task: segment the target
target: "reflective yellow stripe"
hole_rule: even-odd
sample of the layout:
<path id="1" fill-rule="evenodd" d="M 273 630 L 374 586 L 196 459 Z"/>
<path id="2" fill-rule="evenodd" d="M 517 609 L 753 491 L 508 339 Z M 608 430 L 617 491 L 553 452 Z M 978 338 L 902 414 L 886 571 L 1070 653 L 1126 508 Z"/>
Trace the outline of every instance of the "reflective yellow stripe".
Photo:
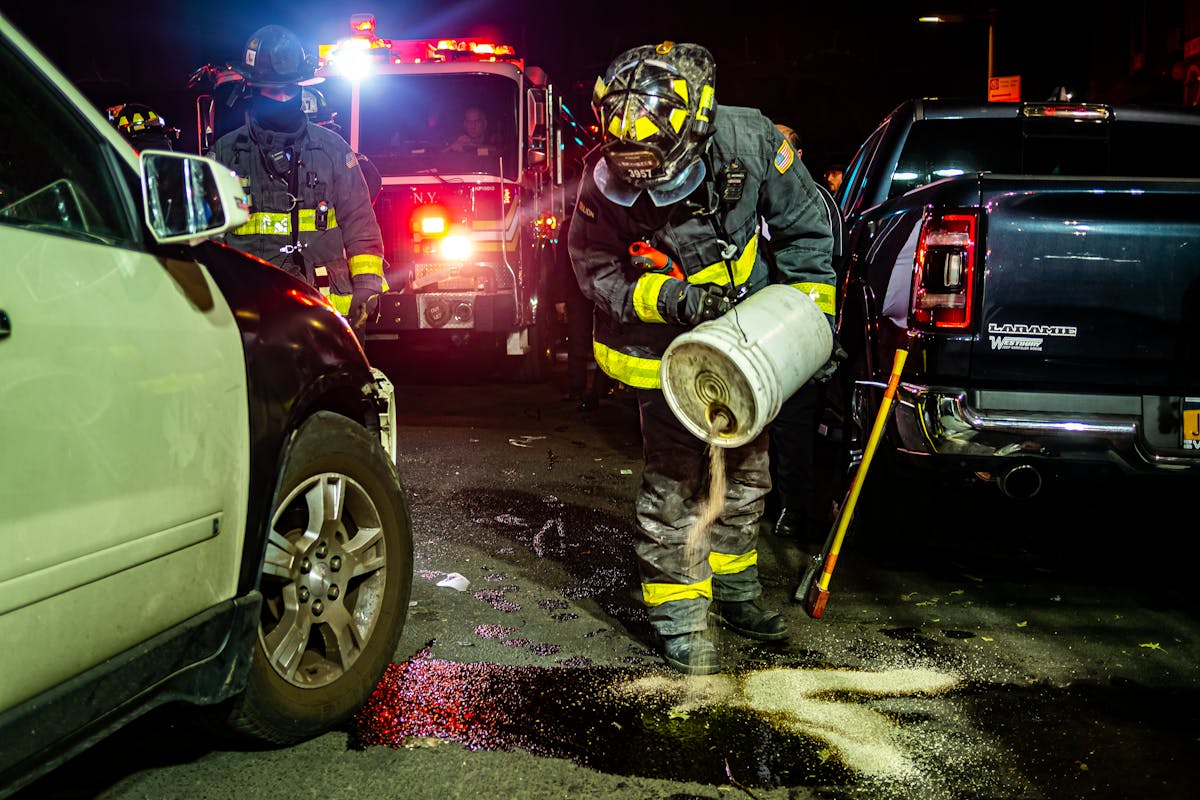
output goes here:
<path id="1" fill-rule="evenodd" d="M 348 295 L 329 293 L 328 298 L 329 302 L 338 312 L 344 316 L 348 314 L 352 296 Z"/>
<path id="2" fill-rule="evenodd" d="M 704 85 L 702 88 L 696 116 L 698 120 L 705 122 L 711 122 L 710 112 L 714 105 L 714 87 L 710 85 Z"/>
<path id="3" fill-rule="evenodd" d="M 687 81 L 681 78 L 672 80 L 672 88 L 681 98 L 686 106 L 688 99 L 688 88 Z"/>
<path id="4" fill-rule="evenodd" d="M 835 287 L 830 284 L 826 284 L 810 282 L 802 282 L 792 285 L 799 290 L 807 294 L 816 304 L 821 311 L 831 316 L 835 314 Z"/>
<path id="5" fill-rule="evenodd" d="M 251 214 L 247 222 L 235 229 L 232 233 L 236 235 L 288 235 L 290 231 L 290 212 L 258 212 Z M 301 209 L 298 214 L 299 226 L 299 231 L 316 231 L 315 218 L 315 209 Z M 335 212 L 332 208 L 328 211 L 327 230 L 337 227 Z"/>
<path id="6" fill-rule="evenodd" d="M 757 257 L 757 243 L 758 237 L 756 233 L 747 243 L 742 253 L 733 263 L 734 279 L 739 286 L 748 282 L 749 278 Z M 705 267 L 694 274 L 688 276 L 688 281 L 694 283 L 713 283 L 723 285 L 730 285 L 729 274 L 724 261 Z"/>
<path id="7" fill-rule="evenodd" d="M 598 342 L 594 342 L 594 354 L 597 364 L 604 372 L 625 384 L 637 388 L 652 389 L 661 387 L 660 370 L 661 359 L 641 358 L 622 353 Z"/>
<path id="8" fill-rule="evenodd" d="M 638 278 L 633 295 L 633 302 L 635 313 L 643 322 L 660 323 L 666 322 L 659 312 L 657 301 L 668 276 L 655 273 L 647 273 Z"/>
<path id="9" fill-rule="evenodd" d="M 687 111 L 678 108 L 671 111 L 669 118 L 670 123 L 674 131 L 678 133 L 687 119 Z"/>
<path id="10" fill-rule="evenodd" d="M 720 553 L 714 551 L 709 554 L 708 560 L 714 574 L 721 575 L 737 574 L 757 564 L 757 550 L 752 550 L 744 554 L 737 555 Z"/>
<path id="11" fill-rule="evenodd" d="M 659 132 L 659 127 L 648 117 L 638 117 L 633 124 L 634 138 L 637 141 L 642 141 Z"/>
<path id="12" fill-rule="evenodd" d="M 371 275 L 377 275 L 382 277 L 383 273 L 382 258 L 379 256 L 366 254 L 351 256 L 348 260 L 350 276 L 370 274 Z"/>
<path id="13" fill-rule="evenodd" d="M 704 581 L 693 584 L 642 583 L 643 600 L 647 606 L 656 606 L 671 601 L 701 598 L 712 599 L 712 582 L 710 578 Z"/>

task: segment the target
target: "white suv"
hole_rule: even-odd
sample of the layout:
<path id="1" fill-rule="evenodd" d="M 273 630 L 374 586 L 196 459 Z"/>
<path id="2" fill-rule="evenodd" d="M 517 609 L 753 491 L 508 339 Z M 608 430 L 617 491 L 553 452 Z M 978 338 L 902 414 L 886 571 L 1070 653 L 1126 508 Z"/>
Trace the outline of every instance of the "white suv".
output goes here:
<path id="1" fill-rule="evenodd" d="M 287 743 L 320 733 L 348 719 L 369 695 L 393 656 L 405 619 L 413 576 L 409 509 L 395 469 L 391 387 L 368 363 L 348 326 L 314 289 L 267 264 L 211 240 L 247 219 L 236 177 L 212 160 L 170 152 L 135 152 L 59 72 L 0 15 L 0 107 L 22 109 L 22 124 L 0 125 L 0 553 L 0 795 L 8 794 L 154 705 L 174 699 L 212 706 L 239 732 L 265 742 Z"/>

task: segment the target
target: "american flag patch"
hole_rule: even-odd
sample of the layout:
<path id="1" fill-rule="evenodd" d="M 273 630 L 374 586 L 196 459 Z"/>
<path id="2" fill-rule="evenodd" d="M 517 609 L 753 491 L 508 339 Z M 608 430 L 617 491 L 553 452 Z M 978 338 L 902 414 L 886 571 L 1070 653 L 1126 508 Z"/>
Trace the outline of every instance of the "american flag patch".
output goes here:
<path id="1" fill-rule="evenodd" d="M 357 156 L 352 152 L 347 152 L 345 160 L 345 164 L 348 169 L 355 167 L 358 163 Z"/>
<path id="2" fill-rule="evenodd" d="M 788 143 L 784 141 L 778 150 L 774 159 L 774 165 L 778 172 L 785 173 L 790 167 L 794 160 L 794 152 Z"/>

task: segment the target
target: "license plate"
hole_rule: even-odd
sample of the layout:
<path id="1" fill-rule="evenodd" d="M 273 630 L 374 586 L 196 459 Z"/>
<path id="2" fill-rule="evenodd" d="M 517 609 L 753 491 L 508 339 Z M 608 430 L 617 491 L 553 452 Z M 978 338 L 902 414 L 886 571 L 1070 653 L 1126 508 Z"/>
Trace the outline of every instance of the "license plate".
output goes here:
<path id="1" fill-rule="evenodd" d="M 1181 448 L 1191 450 L 1200 450 L 1200 397 L 1185 397 L 1182 401 L 1181 430 Z"/>

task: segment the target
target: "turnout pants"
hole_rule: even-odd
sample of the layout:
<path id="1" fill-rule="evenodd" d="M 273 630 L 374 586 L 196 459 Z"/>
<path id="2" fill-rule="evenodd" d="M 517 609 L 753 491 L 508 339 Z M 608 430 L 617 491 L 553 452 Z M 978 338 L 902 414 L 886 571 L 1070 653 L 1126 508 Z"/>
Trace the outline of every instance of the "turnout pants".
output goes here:
<path id="1" fill-rule="evenodd" d="M 675 417 L 660 389 L 637 391 L 643 443 L 644 470 L 636 502 L 636 549 L 643 594 L 651 624 L 660 635 L 669 636 L 706 630 L 709 601 L 751 601 L 761 595 L 757 566 L 757 534 L 765 497 L 772 486 L 769 471 L 769 437 L 765 431 L 753 441 L 738 448 L 721 449 L 725 461 L 726 487 L 722 510 L 707 530 L 691 531 L 697 520 L 705 514 L 709 493 L 709 456 L 707 443 L 690 433 Z"/>

